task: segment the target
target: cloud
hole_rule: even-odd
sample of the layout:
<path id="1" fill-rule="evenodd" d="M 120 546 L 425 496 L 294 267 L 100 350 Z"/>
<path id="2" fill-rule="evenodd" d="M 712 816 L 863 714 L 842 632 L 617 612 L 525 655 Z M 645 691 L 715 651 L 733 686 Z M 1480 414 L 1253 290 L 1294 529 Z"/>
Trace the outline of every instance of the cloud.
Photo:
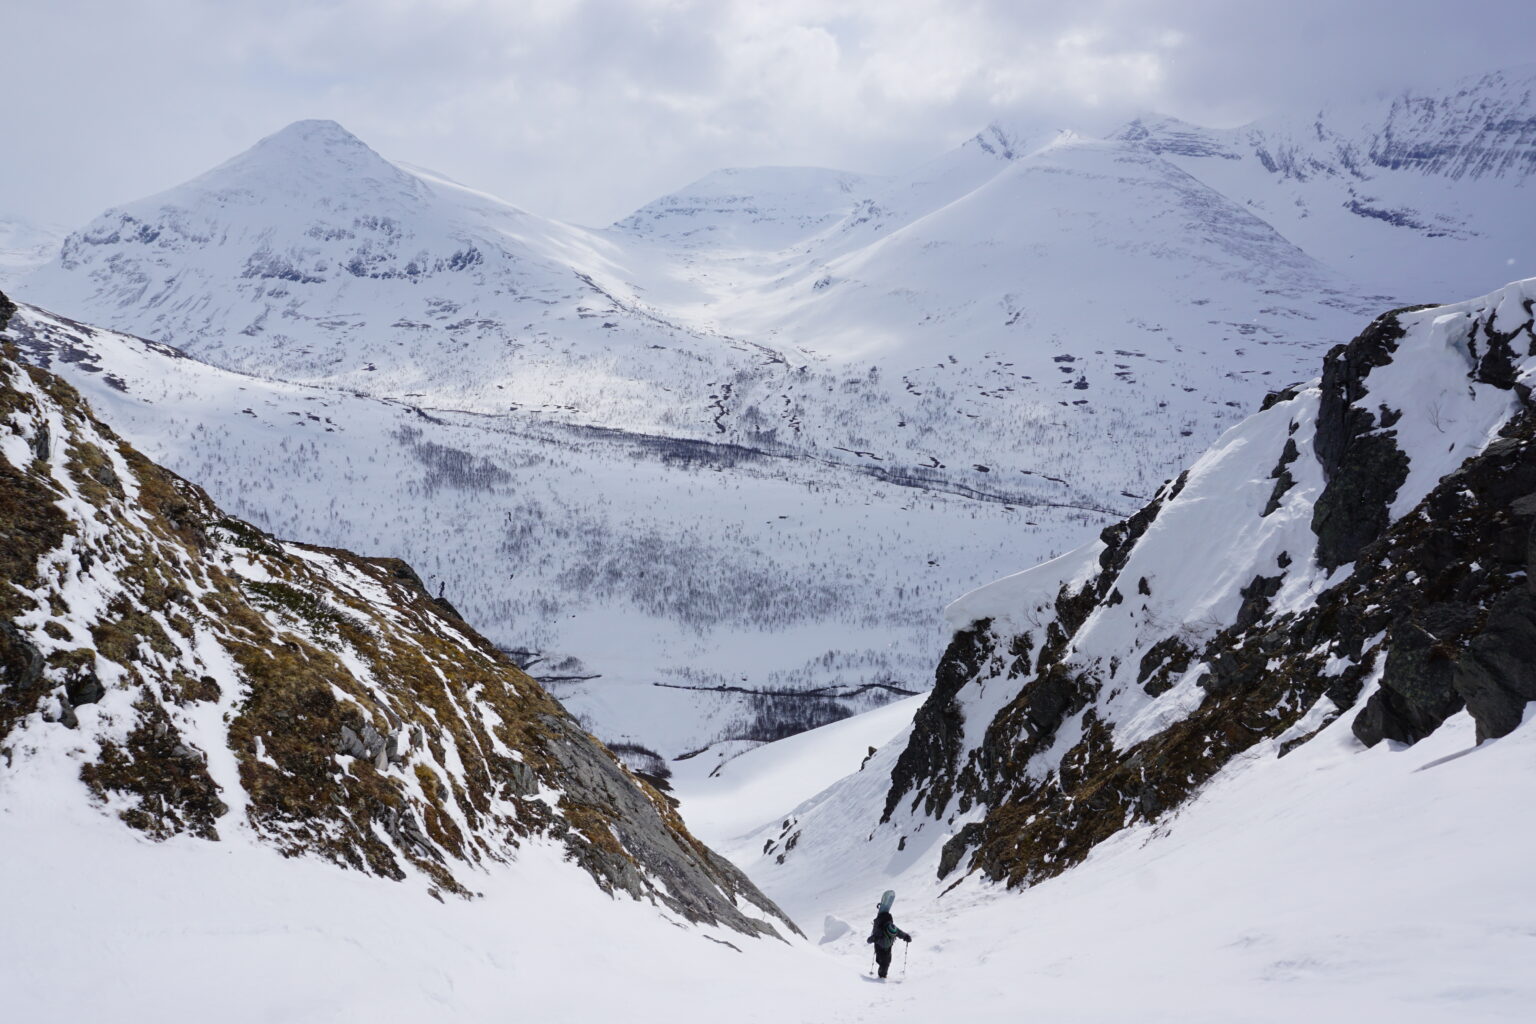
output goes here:
<path id="1" fill-rule="evenodd" d="M 720 165 L 814 164 L 877 172 L 932 155 L 1000 116 L 1101 132 L 1133 110 L 1156 109 L 1204 123 L 1233 124 L 1278 109 L 1375 92 L 1526 60 L 1520 34 L 1502 29 L 1523 17 L 1525 1 L 1300 0 L 1284 5 L 1211 0 L 1038 2 L 979 0 L 339 0 L 269 0 L 251 5 L 198 0 L 13 0 L 8 13 L 9 53 L 0 73 L 0 114 L 8 134 L 7 159 L 0 168 L 0 210 L 79 222 L 102 208 L 182 181 L 300 117 L 334 117 L 387 155 L 424 164 L 540 212 L 591 223 L 605 222 Z"/>

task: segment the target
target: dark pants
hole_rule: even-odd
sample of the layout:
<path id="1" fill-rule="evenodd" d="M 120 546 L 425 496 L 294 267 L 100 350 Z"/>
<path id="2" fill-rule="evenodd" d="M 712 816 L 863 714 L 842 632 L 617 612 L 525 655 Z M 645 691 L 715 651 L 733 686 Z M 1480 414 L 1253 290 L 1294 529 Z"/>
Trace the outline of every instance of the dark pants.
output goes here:
<path id="1" fill-rule="evenodd" d="M 881 946 L 877 944 L 875 947 L 875 955 L 878 968 L 878 976 L 886 979 L 888 970 L 890 966 L 892 957 L 892 946 Z"/>

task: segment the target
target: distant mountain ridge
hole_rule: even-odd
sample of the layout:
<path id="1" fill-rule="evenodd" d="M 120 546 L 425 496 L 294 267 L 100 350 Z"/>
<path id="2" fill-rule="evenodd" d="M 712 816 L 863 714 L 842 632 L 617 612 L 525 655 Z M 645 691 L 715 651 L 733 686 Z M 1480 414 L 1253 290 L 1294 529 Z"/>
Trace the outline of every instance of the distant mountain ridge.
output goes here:
<path id="1" fill-rule="evenodd" d="M 1408 91 L 1384 100 L 1335 104 L 1309 115 L 1275 115 L 1236 129 L 1212 130 L 1156 115 L 1134 121 L 1113 135 L 1156 152 L 1235 199 L 1245 202 L 1308 251 L 1375 288 L 1392 288 L 1399 295 L 1437 291 L 1464 292 L 1536 271 L 1521 240 L 1533 222 L 1531 184 L 1536 177 L 1536 64 L 1466 78 L 1440 91 Z"/>

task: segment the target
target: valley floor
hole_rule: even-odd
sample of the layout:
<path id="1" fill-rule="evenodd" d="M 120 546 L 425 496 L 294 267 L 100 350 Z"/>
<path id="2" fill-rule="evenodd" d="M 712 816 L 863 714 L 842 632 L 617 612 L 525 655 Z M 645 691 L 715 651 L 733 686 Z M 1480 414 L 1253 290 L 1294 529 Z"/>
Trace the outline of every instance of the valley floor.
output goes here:
<path id="1" fill-rule="evenodd" d="M 0 794 L 0 980 L 9 1019 L 31 1021 L 765 1021 L 1020 1020 L 1080 1021 L 1521 1020 L 1536 1003 L 1536 890 L 1529 885 L 1529 854 L 1536 836 L 1524 809 L 1536 798 L 1536 718 L 1505 738 L 1474 747 L 1471 722 L 1459 718 L 1413 749 L 1360 749 L 1342 722 L 1281 761 L 1261 747 L 1161 829 L 1123 833 L 1077 870 L 1021 894 L 968 882 L 940 899 L 929 858 L 919 857 L 900 874 L 848 877 L 869 822 L 849 821 L 845 847 L 801 850 L 813 860 L 785 876 L 756 870 L 764 834 L 799 800 L 901 733 L 915 703 L 906 702 L 741 756 L 710 778 L 707 754 L 675 780 L 699 834 L 743 863 L 810 935 L 793 945 L 670 926 L 646 906 L 602 896 L 581 873 L 560 869 L 552 849 L 528 846 L 518 864 L 483 877 L 483 900 L 438 904 L 413 883 L 393 884 L 306 860 L 286 861 L 231 829 L 219 845 L 180 839 L 157 846 L 107 822 L 60 787 L 72 782 L 64 758 L 21 765 Z M 866 981 L 865 920 L 879 891 L 895 886 L 897 923 L 915 934 L 902 984 L 879 987 Z M 851 923 L 848 934 L 818 945 L 828 913 Z M 774 881 L 817 876 L 819 894 Z"/>

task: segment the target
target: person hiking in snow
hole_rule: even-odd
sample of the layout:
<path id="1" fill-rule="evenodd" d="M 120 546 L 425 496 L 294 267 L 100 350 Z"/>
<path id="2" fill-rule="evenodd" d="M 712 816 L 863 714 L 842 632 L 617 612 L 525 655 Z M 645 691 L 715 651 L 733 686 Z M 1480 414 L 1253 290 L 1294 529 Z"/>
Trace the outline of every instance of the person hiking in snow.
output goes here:
<path id="1" fill-rule="evenodd" d="M 891 961 L 894 941 L 898 938 L 910 943 L 913 937 L 895 925 L 887 903 L 882 901 L 885 905 L 877 905 L 878 913 L 874 920 L 871 934 L 867 939 L 867 943 L 872 943 L 875 948 L 875 956 L 878 967 L 878 976 L 882 979 L 886 978 Z"/>

